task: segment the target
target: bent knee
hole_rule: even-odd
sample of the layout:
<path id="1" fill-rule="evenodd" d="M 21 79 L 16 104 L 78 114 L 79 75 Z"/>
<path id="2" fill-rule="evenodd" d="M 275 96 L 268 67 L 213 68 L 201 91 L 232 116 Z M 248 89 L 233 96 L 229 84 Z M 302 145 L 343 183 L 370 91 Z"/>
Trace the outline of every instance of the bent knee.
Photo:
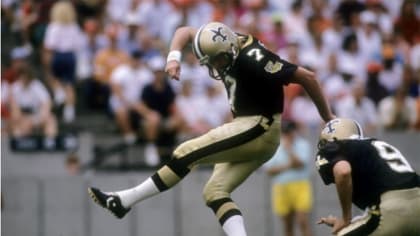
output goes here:
<path id="1" fill-rule="evenodd" d="M 226 191 L 224 191 L 215 187 L 215 186 L 211 184 L 208 184 L 204 187 L 203 192 L 203 198 L 207 206 L 209 203 L 213 202 L 216 200 L 226 198 L 230 198 L 230 194 Z"/>

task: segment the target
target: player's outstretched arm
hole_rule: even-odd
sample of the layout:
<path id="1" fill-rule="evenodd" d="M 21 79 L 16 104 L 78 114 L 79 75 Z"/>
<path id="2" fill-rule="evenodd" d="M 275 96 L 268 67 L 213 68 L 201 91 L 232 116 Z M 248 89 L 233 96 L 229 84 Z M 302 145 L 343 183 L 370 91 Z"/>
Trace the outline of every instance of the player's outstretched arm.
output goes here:
<path id="1" fill-rule="evenodd" d="M 330 107 L 323 93 L 319 83 L 316 78 L 315 73 L 308 70 L 302 67 L 298 67 L 291 82 L 294 83 L 300 84 L 305 90 L 311 98 L 316 106 L 320 115 L 325 122 L 335 118 L 330 109 Z"/>
<path id="2" fill-rule="evenodd" d="M 169 74 L 170 78 L 174 79 L 179 80 L 180 72 L 181 52 L 184 47 L 191 41 L 192 41 L 197 31 L 198 30 L 194 28 L 185 26 L 187 27 L 181 27 L 176 30 L 172 39 L 170 47 L 170 51 L 167 58 L 167 64 L 165 70 L 168 74 Z"/>
<path id="3" fill-rule="evenodd" d="M 341 228 L 338 227 L 333 229 L 334 233 L 336 233 L 343 227 L 349 224 L 351 220 L 352 216 L 351 208 L 352 204 L 352 194 L 353 190 L 352 183 L 352 172 L 350 164 L 346 161 L 343 160 L 336 163 L 333 168 L 333 172 L 337 191 L 342 211 L 342 223 Z"/>

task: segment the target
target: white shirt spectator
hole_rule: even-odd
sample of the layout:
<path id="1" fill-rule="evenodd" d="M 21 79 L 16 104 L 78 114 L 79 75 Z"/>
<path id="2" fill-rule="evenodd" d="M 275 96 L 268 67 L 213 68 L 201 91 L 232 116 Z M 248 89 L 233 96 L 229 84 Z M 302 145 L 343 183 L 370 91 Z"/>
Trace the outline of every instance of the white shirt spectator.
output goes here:
<path id="1" fill-rule="evenodd" d="M 134 68 L 128 65 L 124 64 L 116 68 L 111 75 L 111 84 L 115 84 L 120 86 L 122 91 L 122 95 L 125 101 L 121 99 L 114 94 L 111 95 L 110 100 L 110 104 L 113 111 L 119 108 L 126 107 L 140 101 L 142 91 L 145 85 L 149 83 L 153 80 L 153 73 L 148 69 L 144 67 Z M 127 101 L 130 104 L 126 104 Z"/>
<path id="2" fill-rule="evenodd" d="M 366 61 L 362 54 L 360 53 L 351 53 L 344 51 L 340 51 L 342 52 L 337 53 L 337 59 L 338 71 L 342 73 L 344 73 L 351 74 L 365 82 L 366 79 L 366 68 L 361 65 L 366 65 Z"/>
<path id="3" fill-rule="evenodd" d="M 374 126 L 377 121 L 377 113 L 375 105 L 372 100 L 367 97 L 361 98 L 360 104 L 357 104 L 355 98 L 352 96 L 347 96 L 347 97 L 337 102 L 336 107 L 335 105 L 336 111 L 336 115 L 339 117 L 345 117 L 353 119 L 359 122 L 364 130 L 369 130 L 369 126 L 370 127 Z"/>
<path id="4" fill-rule="evenodd" d="M 143 1 L 138 5 L 137 13 L 140 17 L 140 21 L 143 22 L 149 33 L 154 37 L 158 37 L 164 41 L 164 42 L 169 43 L 175 30 L 179 25 L 178 17 L 176 11 L 169 1 L 163 0 L 156 0 L 154 1 Z M 166 19 L 165 20 L 165 24 L 161 24 L 162 18 Z"/>
<path id="5" fill-rule="evenodd" d="M 392 68 L 383 70 L 379 73 L 379 80 L 380 84 L 384 86 L 389 92 L 392 92 L 396 90 L 401 85 L 402 81 L 403 71 L 403 67 L 399 62 L 395 61 L 394 62 Z"/>
<path id="6" fill-rule="evenodd" d="M 325 79 L 326 77 L 329 73 L 329 64 L 330 54 L 331 56 L 330 50 L 326 48 L 328 47 L 322 46 L 322 48 L 318 48 L 314 46 L 313 46 L 300 51 L 300 63 L 304 66 L 308 66 L 313 70 L 315 70 L 318 76 L 321 80 Z"/>
<path id="7" fill-rule="evenodd" d="M 217 81 L 212 81 L 209 83 L 207 83 L 206 90 L 213 90 L 212 92 L 206 91 L 204 96 L 200 96 L 201 99 L 197 99 L 198 105 L 201 109 L 200 110 L 202 118 L 213 128 L 223 124 L 230 113 L 230 107 L 227 101 L 227 95 L 225 92 L 225 90 L 220 87 Z M 210 107 L 213 109 L 210 113 L 208 109 Z M 212 93 L 212 95 L 209 94 Z"/>
<path id="8" fill-rule="evenodd" d="M 351 86 L 352 82 L 350 81 L 348 82 L 344 81 L 343 77 L 338 74 L 334 74 L 330 76 L 326 78 L 326 79 L 323 83 L 323 89 L 326 96 L 333 107 L 337 101 L 351 94 Z"/>
<path id="9" fill-rule="evenodd" d="M 320 116 L 316 107 L 310 99 L 306 96 L 301 95 L 293 99 L 290 106 L 291 118 L 292 120 L 304 125 L 310 129 L 310 131 L 315 131 L 319 128 L 321 123 L 323 122 Z"/>
<path id="10" fill-rule="evenodd" d="M 357 29 L 357 34 L 358 44 L 360 48 L 360 51 L 365 59 L 369 60 L 373 59 L 376 53 L 381 50 L 382 42 L 381 36 L 377 31 L 373 31 L 368 34 L 365 30 L 361 29 L 359 29 L 358 31 Z"/>
<path id="11" fill-rule="evenodd" d="M 336 51 L 340 50 L 342 46 L 343 36 L 341 29 L 331 27 L 322 32 L 322 40 L 325 46 L 329 48 L 332 51 Z M 340 24 L 336 22 L 335 22 L 334 24 Z"/>
<path id="12" fill-rule="evenodd" d="M 180 74 L 180 78 L 183 79 L 191 80 L 192 86 L 193 91 L 192 92 L 194 96 L 202 94 L 204 94 L 205 87 L 208 82 L 208 80 L 211 80 L 207 68 L 199 65 L 200 64 L 194 64 L 182 63 L 181 67 L 182 69 Z M 174 80 L 170 80 L 174 85 L 174 89 L 179 92 L 179 82 Z"/>
<path id="13" fill-rule="evenodd" d="M 123 22 L 126 16 L 126 14 L 129 10 L 132 0 L 108 0 L 107 2 L 106 13 L 108 14 L 106 14 L 110 19 L 111 21 L 122 22 Z"/>
<path id="14" fill-rule="evenodd" d="M 47 28 L 44 41 L 44 46 L 48 49 L 60 52 L 77 52 L 82 45 L 82 34 L 80 29 L 77 24 L 67 24 L 50 23 Z"/>
<path id="15" fill-rule="evenodd" d="M 416 101 L 414 98 L 407 96 L 405 98 L 403 104 L 397 104 L 394 96 L 388 96 L 381 100 L 378 105 L 380 121 L 383 127 L 387 127 L 391 125 L 394 121 L 397 110 L 401 110 L 401 117 L 398 118 L 399 122 L 407 121 L 409 125 L 413 125 L 416 121 L 418 116 L 416 108 Z"/>
<path id="16" fill-rule="evenodd" d="M 160 26 L 160 34 L 165 42 L 169 42 L 176 28 L 185 21 L 187 26 L 192 26 L 198 28 L 207 23 L 212 21 L 212 15 L 213 9 L 212 5 L 205 1 L 196 1 L 193 6 L 189 8 L 185 20 L 183 14 L 179 11 L 175 11 L 168 20 L 164 27 Z"/>
<path id="17" fill-rule="evenodd" d="M 89 45 L 89 39 L 88 37 L 84 32 L 81 36 L 81 50 L 78 51 L 77 56 L 77 74 L 78 78 L 85 79 L 86 79 L 93 76 L 93 63 L 96 52 L 103 48 L 104 48 L 108 45 L 108 41 L 104 34 L 100 34 L 96 35 L 94 41 L 93 45 Z"/>
<path id="18" fill-rule="evenodd" d="M 201 104 L 197 98 L 196 96 L 190 96 L 178 95 L 176 99 L 176 105 L 181 115 L 187 124 L 187 125 L 192 126 L 201 120 L 201 116 L 202 112 L 196 112 L 202 109 Z"/>
<path id="19" fill-rule="evenodd" d="M 381 1 L 382 5 L 383 3 L 384 5 L 388 11 L 391 17 L 395 19 L 400 15 L 401 10 L 401 6 L 403 2 L 404 1 L 400 0 L 398 1 Z"/>
<path id="20" fill-rule="evenodd" d="M 193 87 L 193 79 L 185 79 L 181 81 L 182 88 L 176 99 L 176 105 L 178 110 L 186 124 L 185 129 L 181 131 L 179 138 L 183 139 L 187 137 L 200 135 L 215 127 L 224 123 L 230 114 L 230 108 L 227 102 L 227 95 L 224 89 L 220 83 L 216 81 L 209 81 L 206 85 L 208 90 L 200 94 L 193 95 L 192 91 Z M 212 110 L 210 113 L 207 109 L 212 106 Z"/>
<path id="21" fill-rule="evenodd" d="M 48 102 L 52 102 L 50 96 L 45 86 L 38 80 L 34 79 L 28 86 L 24 86 L 22 81 L 17 81 L 12 84 L 12 95 L 13 99 L 20 108 L 30 109 L 32 111 L 36 113 L 40 110 L 42 105 Z"/>

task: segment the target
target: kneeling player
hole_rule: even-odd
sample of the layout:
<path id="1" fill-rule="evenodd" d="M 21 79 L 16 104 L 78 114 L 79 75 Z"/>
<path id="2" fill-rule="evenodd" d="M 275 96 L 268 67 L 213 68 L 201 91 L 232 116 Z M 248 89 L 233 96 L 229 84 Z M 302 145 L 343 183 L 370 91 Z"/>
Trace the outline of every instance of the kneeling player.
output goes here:
<path id="1" fill-rule="evenodd" d="M 355 235 L 420 235 L 420 226 L 419 222 L 420 214 L 420 178 L 397 148 L 383 141 L 369 138 L 364 138 L 360 126 L 356 121 L 349 119 L 334 119 L 327 123 L 321 133 L 318 147 L 319 151 L 316 160 L 316 165 L 325 184 L 335 183 L 342 211 L 342 217 L 335 217 L 331 216 L 320 219 L 319 224 L 325 223 L 333 228 L 331 233 L 344 236 Z M 365 214 L 352 219 L 351 207 L 353 203 L 361 209 L 366 209 Z"/>

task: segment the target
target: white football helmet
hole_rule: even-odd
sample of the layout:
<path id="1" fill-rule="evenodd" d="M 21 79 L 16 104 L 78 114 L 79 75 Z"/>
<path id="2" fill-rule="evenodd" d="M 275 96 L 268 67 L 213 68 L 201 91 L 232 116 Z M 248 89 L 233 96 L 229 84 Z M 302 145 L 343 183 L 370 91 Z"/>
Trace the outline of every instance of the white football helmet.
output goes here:
<path id="1" fill-rule="evenodd" d="M 359 123 L 353 119 L 343 118 L 337 118 L 328 122 L 325 126 L 321 132 L 320 137 L 320 143 L 324 142 L 330 142 L 335 140 L 358 139 L 363 138 L 363 132 L 361 127 Z"/>
<path id="2" fill-rule="evenodd" d="M 200 27 L 194 38 L 193 45 L 193 50 L 201 65 L 205 65 L 209 67 L 209 72 L 211 77 L 216 78 L 223 76 L 232 66 L 239 53 L 239 46 L 238 35 L 225 25 L 219 22 L 212 22 Z M 224 61 L 220 64 L 220 60 Z"/>

